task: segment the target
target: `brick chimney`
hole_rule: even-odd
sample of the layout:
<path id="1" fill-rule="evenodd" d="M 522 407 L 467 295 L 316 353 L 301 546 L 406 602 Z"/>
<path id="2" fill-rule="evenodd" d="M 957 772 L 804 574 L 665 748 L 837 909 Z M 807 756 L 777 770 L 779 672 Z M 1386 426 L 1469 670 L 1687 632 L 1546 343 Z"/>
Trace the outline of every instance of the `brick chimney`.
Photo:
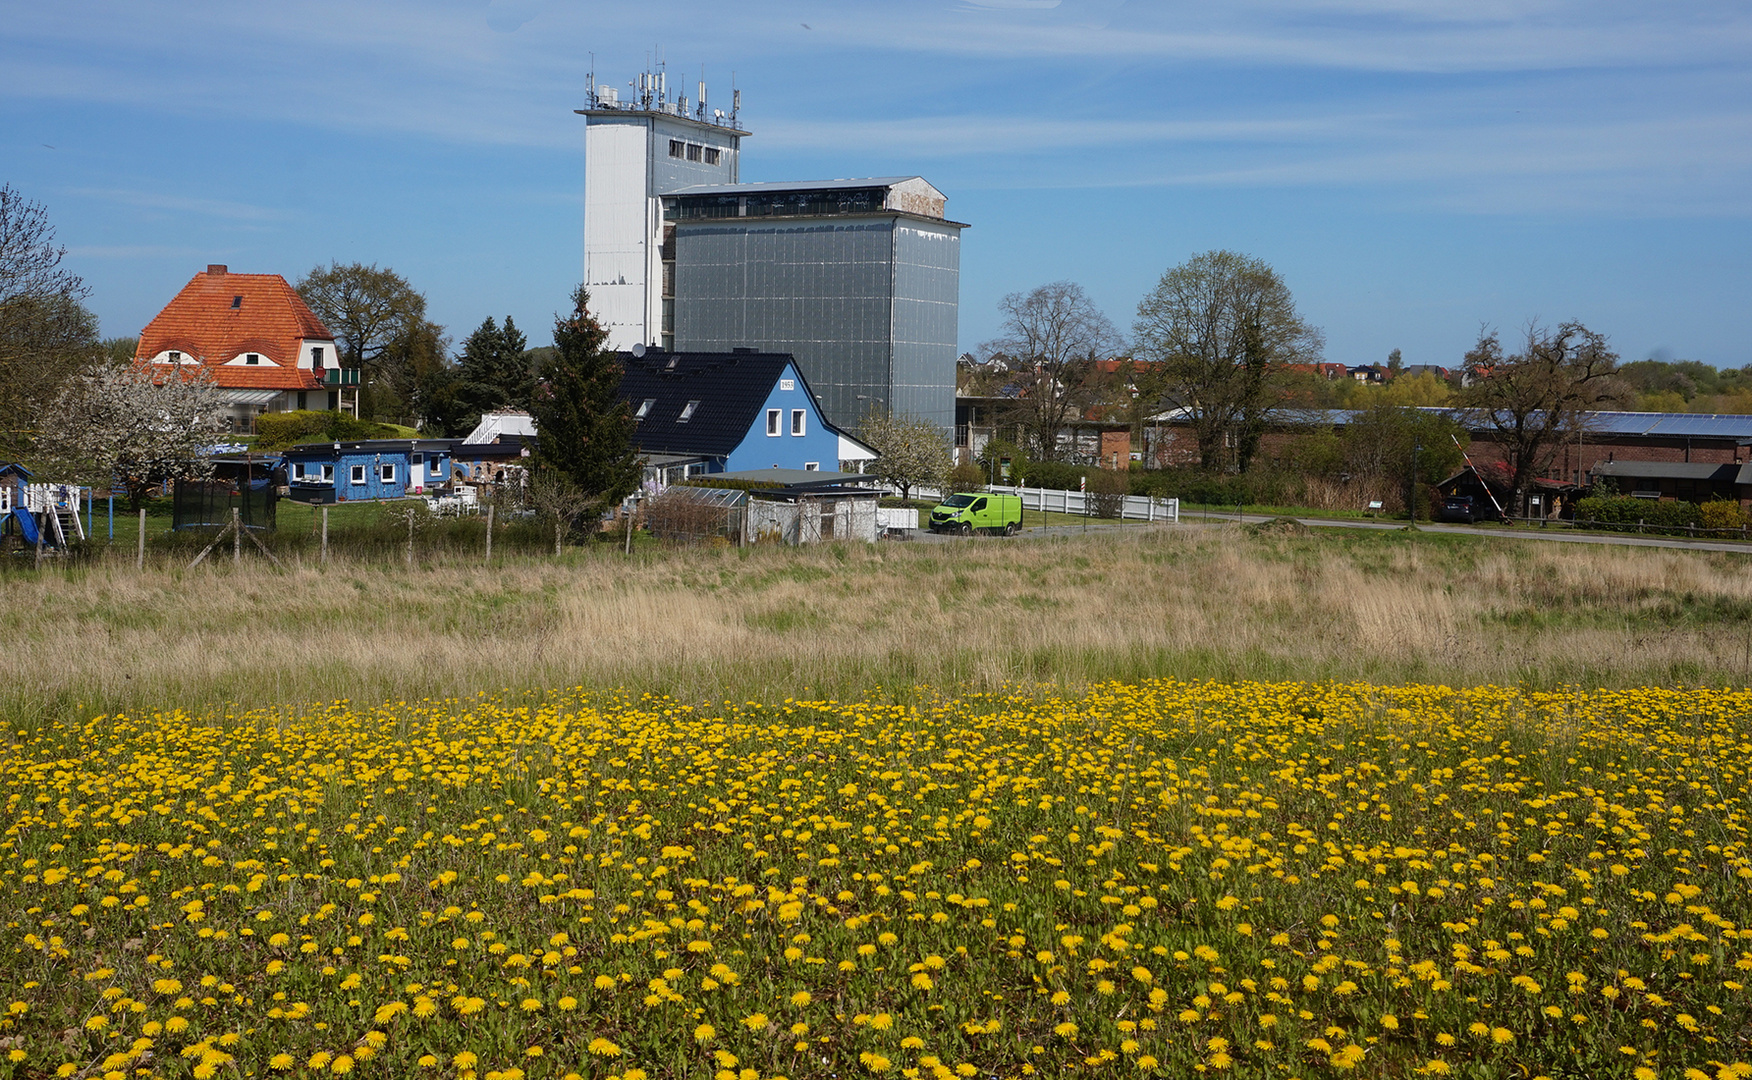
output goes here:
<path id="1" fill-rule="evenodd" d="M 223 276 L 227 274 L 229 267 L 225 264 L 208 264 L 206 273 L 210 276 Z"/>

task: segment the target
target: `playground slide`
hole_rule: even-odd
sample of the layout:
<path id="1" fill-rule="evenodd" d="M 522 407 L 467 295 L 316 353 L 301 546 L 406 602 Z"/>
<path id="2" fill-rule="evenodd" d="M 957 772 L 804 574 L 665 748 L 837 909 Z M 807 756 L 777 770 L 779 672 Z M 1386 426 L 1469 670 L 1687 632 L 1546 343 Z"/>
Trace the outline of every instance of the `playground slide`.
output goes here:
<path id="1" fill-rule="evenodd" d="M 22 536 L 27 543 L 34 546 L 39 540 L 38 527 L 33 515 L 22 506 L 15 506 L 12 510 L 12 516 L 18 521 Z"/>

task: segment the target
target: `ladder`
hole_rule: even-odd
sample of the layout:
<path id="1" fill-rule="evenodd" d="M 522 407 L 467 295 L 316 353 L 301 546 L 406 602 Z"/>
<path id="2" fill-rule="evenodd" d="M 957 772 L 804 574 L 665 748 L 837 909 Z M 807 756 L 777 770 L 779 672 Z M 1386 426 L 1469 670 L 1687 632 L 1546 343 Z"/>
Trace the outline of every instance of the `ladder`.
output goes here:
<path id="1" fill-rule="evenodd" d="M 55 527 L 60 547 L 65 548 L 71 540 L 82 540 L 86 539 L 83 522 L 76 507 L 69 507 L 65 505 L 56 505 L 54 509 Z"/>
<path id="2" fill-rule="evenodd" d="M 26 511 L 33 515 L 39 535 L 45 544 L 64 551 L 72 541 L 81 541 L 87 538 L 84 522 L 79 512 L 79 489 L 56 485 L 27 485 L 24 501 Z"/>

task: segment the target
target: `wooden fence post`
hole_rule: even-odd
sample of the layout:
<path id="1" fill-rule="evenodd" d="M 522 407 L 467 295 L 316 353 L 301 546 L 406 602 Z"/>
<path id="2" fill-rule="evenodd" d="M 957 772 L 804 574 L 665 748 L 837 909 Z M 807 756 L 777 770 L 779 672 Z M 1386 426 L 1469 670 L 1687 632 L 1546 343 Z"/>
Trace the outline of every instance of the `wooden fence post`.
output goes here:
<path id="1" fill-rule="evenodd" d="M 321 507 L 321 527 L 320 561 L 323 566 L 328 563 L 329 551 L 329 508 L 326 504 Z"/>
<path id="2" fill-rule="evenodd" d="M 486 546 L 484 564 L 490 565 L 492 556 L 493 536 L 493 531 L 496 505 L 489 502 L 487 515 Z"/>
<path id="3" fill-rule="evenodd" d="M 146 510 L 143 505 L 138 512 L 138 528 L 136 561 L 138 570 L 143 570 L 144 566 L 145 543 L 146 539 Z"/>
<path id="4" fill-rule="evenodd" d="M 234 566 L 240 562 L 242 537 L 241 532 L 240 513 L 238 507 L 232 507 L 232 553 Z"/>

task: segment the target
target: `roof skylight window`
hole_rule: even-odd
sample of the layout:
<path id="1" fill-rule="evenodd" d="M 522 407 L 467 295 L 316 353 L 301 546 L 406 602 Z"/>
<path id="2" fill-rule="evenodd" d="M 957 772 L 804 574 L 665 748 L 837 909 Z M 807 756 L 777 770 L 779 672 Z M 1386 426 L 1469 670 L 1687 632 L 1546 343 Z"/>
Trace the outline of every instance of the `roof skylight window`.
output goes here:
<path id="1" fill-rule="evenodd" d="M 688 401 L 682 410 L 678 418 L 677 422 L 687 422 L 691 417 L 701 402 L 697 399 Z"/>

